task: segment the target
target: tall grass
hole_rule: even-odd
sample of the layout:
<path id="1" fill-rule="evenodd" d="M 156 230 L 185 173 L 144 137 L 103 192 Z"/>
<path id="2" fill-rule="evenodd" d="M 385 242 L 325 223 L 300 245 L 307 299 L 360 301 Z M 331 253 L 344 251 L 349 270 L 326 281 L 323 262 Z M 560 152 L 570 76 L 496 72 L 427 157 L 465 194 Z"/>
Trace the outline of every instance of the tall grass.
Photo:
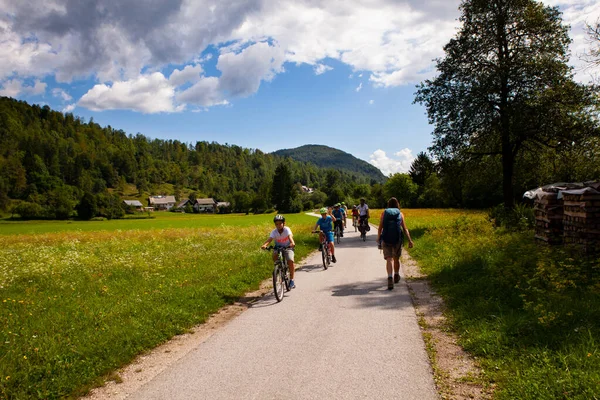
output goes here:
<path id="1" fill-rule="evenodd" d="M 410 254 L 417 259 L 436 289 L 445 299 L 452 324 L 458 333 L 463 347 L 478 358 L 490 383 L 496 384 L 495 397 L 499 399 L 595 399 L 600 397 L 600 351 L 597 344 L 600 333 L 600 263 L 598 258 L 584 258 L 575 249 L 549 248 L 535 242 L 532 231 L 514 232 L 494 228 L 482 213 L 455 215 L 432 212 L 433 218 L 424 211 L 404 210 L 408 226 L 416 243 Z"/>
<path id="2" fill-rule="evenodd" d="M 273 227 L 270 216 L 262 216 L 262 222 L 249 226 L 228 226 L 196 228 L 84 232 L 65 232 L 30 235 L 0 235 L 0 399 L 63 398 L 84 393 L 89 386 L 100 382 L 102 376 L 129 362 L 142 351 L 153 347 L 203 321 L 223 305 L 232 302 L 249 290 L 256 289 L 261 281 L 269 276 L 272 270 L 270 255 L 258 249 Z M 310 226 L 315 218 L 297 215 L 291 218 L 297 245 L 297 259 L 303 258 L 317 244 L 314 235 L 310 235 Z"/>

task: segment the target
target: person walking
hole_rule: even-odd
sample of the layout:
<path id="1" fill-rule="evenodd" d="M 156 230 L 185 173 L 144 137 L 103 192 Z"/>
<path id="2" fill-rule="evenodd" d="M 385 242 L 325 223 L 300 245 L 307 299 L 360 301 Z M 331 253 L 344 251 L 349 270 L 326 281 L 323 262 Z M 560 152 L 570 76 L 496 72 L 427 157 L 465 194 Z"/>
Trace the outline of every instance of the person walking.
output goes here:
<path id="1" fill-rule="evenodd" d="M 401 255 L 403 242 L 403 231 L 406 235 L 409 242 L 409 248 L 413 248 L 413 242 L 406 226 L 405 218 L 399 207 L 399 202 L 394 196 L 388 200 L 387 208 L 381 213 L 378 231 L 377 242 L 383 250 L 384 259 L 386 260 L 386 268 L 388 276 L 388 290 L 392 290 L 395 283 L 399 283 L 400 279 L 400 262 L 399 260 Z"/>

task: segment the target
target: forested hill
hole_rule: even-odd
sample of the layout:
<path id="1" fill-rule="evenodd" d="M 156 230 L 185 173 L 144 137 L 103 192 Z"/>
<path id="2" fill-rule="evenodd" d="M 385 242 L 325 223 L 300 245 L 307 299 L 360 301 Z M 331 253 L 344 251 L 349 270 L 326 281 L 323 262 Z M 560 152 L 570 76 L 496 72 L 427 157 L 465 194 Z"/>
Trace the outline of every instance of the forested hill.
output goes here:
<path id="1" fill-rule="evenodd" d="M 289 169 L 292 183 L 300 184 L 315 188 L 328 188 L 328 176 L 346 193 L 352 193 L 356 185 L 367 184 L 371 181 L 363 176 L 324 169 L 311 164 L 233 145 L 224 145 L 202 141 L 190 144 L 174 140 L 151 139 L 139 134 L 134 136 L 110 126 L 103 127 L 91 120 L 86 122 L 70 113 L 65 114 L 43 107 L 0 96 L 0 210 L 7 210 L 16 203 L 25 202 L 32 207 L 32 215 L 39 215 L 41 208 L 48 211 L 48 218 L 63 217 L 69 214 L 86 193 L 97 196 L 106 204 L 109 195 L 113 202 L 118 200 L 115 195 L 123 195 L 126 188 L 135 185 L 138 192 L 137 196 L 141 201 L 150 194 L 174 194 L 177 198 L 186 197 L 190 191 L 222 201 L 243 201 L 253 204 L 253 209 L 267 209 L 272 207 L 270 193 L 276 168 L 283 160 Z"/>
<path id="2" fill-rule="evenodd" d="M 285 157 L 289 157 L 295 160 L 305 162 L 309 162 L 324 168 L 332 168 L 352 174 L 368 177 L 371 181 L 380 182 L 384 181 L 385 177 L 381 171 L 374 166 L 347 153 L 337 149 L 322 145 L 305 145 L 300 147 L 292 149 L 284 149 L 276 151 L 272 154 Z"/>

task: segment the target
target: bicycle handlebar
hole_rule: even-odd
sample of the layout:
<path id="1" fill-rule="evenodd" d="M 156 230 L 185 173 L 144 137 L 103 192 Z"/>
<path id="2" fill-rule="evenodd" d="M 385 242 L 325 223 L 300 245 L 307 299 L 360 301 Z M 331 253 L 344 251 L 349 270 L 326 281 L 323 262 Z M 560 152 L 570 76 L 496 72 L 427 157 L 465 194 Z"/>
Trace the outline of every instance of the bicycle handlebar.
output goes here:
<path id="1" fill-rule="evenodd" d="M 296 246 L 290 246 L 280 247 L 272 246 L 272 245 L 265 248 L 264 249 L 265 251 L 277 249 L 278 250 L 280 250 L 292 249 Z"/>

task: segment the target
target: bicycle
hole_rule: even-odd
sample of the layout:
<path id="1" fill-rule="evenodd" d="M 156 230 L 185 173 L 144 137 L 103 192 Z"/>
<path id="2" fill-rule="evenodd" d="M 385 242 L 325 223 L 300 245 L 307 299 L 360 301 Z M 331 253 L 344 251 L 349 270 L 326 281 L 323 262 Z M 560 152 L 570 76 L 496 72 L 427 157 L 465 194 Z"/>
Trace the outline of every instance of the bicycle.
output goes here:
<path id="1" fill-rule="evenodd" d="M 289 268 L 287 264 L 287 261 L 283 253 L 287 249 L 292 247 L 287 246 L 285 247 L 278 247 L 270 246 L 264 249 L 268 251 L 275 249 L 277 252 L 277 259 L 274 263 L 273 276 L 273 286 L 274 292 L 277 302 L 283 301 L 284 293 L 284 287 L 286 291 L 290 291 L 290 281 Z"/>
<path id="2" fill-rule="evenodd" d="M 329 250 L 329 246 L 326 239 L 325 234 L 323 234 L 320 238 L 320 245 L 321 249 L 323 266 L 326 271 L 331 263 L 331 256 Z M 320 231 L 314 231 L 312 233 L 320 234 Z"/>
<path id="3" fill-rule="evenodd" d="M 339 224 L 336 223 L 335 230 L 335 234 L 336 243 L 339 244 L 340 244 L 341 236 L 341 229 L 339 225 Z"/>
<path id="4" fill-rule="evenodd" d="M 361 238 L 364 240 L 362 241 L 366 241 L 366 233 L 368 229 L 368 218 L 365 217 L 360 219 L 360 224 L 359 229 L 361 233 Z"/>

